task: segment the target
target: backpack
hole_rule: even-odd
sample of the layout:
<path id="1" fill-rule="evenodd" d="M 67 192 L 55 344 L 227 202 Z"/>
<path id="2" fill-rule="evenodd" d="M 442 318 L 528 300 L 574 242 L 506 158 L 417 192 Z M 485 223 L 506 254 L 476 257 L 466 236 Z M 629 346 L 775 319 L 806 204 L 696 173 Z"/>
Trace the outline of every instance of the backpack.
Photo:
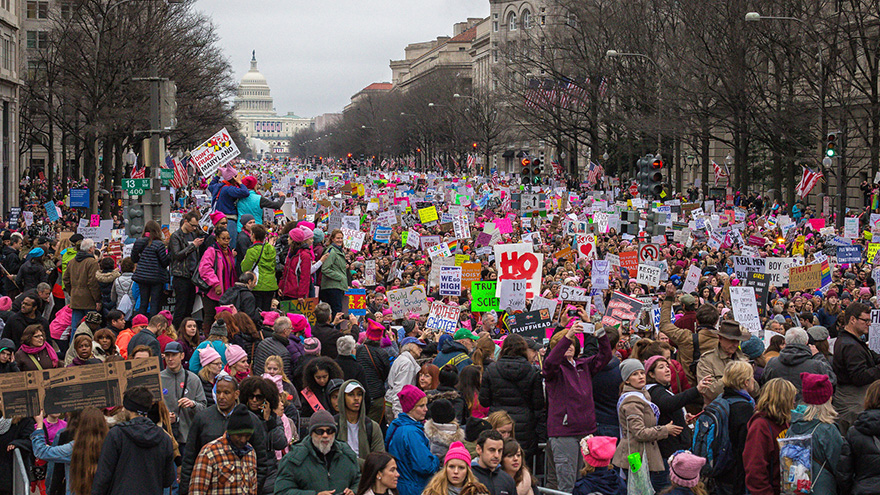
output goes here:
<path id="1" fill-rule="evenodd" d="M 730 404 L 738 402 L 748 402 L 744 397 L 734 397 L 727 399 L 720 396 L 704 408 L 703 412 L 698 416 L 695 423 L 691 451 L 694 455 L 704 457 L 707 461 L 701 472 L 701 476 L 714 477 L 726 471 L 734 462 L 734 456 L 732 452 L 732 445 L 729 433 L 729 424 Z"/>

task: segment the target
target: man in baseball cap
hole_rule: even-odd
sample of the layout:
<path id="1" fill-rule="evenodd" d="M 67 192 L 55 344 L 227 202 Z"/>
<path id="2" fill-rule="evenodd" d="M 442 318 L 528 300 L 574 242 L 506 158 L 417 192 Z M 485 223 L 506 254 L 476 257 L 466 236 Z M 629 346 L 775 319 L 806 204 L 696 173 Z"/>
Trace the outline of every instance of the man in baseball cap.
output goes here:
<path id="1" fill-rule="evenodd" d="M 475 342 L 480 338 L 475 335 L 468 328 L 460 327 L 454 334 L 451 341 L 446 341 L 439 350 L 440 352 L 433 362 L 439 369 L 448 364 L 454 364 L 460 372 L 466 366 L 472 364 L 470 355 L 475 347 Z"/>

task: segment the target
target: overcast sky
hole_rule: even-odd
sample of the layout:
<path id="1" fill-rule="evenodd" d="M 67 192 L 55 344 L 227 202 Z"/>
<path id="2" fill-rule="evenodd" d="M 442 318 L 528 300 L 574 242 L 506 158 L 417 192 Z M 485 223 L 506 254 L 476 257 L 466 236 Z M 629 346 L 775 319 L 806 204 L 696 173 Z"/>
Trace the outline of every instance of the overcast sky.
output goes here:
<path id="1" fill-rule="evenodd" d="M 237 82 L 249 69 L 252 50 L 256 50 L 258 67 L 270 86 L 276 111 L 282 115 L 292 111 L 303 117 L 312 117 L 325 113 L 340 112 L 356 92 L 374 82 L 391 82 L 389 60 L 404 59 L 404 47 L 410 43 L 432 40 L 439 36 L 451 36 L 454 22 L 464 21 L 469 17 L 486 17 L 489 13 L 489 0 L 246 0 L 198 0 L 195 8 L 212 16 L 220 37 L 220 46 L 232 66 Z"/>

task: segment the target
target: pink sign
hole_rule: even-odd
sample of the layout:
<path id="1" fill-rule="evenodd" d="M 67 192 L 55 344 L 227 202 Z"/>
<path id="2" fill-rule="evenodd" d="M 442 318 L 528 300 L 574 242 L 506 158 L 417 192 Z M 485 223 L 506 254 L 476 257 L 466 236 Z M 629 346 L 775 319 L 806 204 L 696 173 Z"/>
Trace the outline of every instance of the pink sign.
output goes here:
<path id="1" fill-rule="evenodd" d="M 99 214 L 92 214 L 90 217 L 90 227 L 100 227 L 100 224 L 101 218 Z"/>

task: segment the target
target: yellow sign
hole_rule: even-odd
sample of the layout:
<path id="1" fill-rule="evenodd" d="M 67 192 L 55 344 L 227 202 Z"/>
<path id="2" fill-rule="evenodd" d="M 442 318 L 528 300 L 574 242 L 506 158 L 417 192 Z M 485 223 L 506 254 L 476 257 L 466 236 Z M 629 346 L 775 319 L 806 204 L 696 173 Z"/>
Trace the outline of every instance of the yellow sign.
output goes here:
<path id="1" fill-rule="evenodd" d="M 469 261 L 470 257 L 469 255 L 463 254 L 456 254 L 455 257 L 455 266 L 462 266 L 462 264 L 468 261 Z"/>
<path id="2" fill-rule="evenodd" d="M 874 258 L 878 251 L 880 251 L 880 243 L 872 242 L 868 244 L 867 257 L 867 262 L 874 264 Z"/>
<path id="3" fill-rule="evenodd" d="M 805 235 L 799 235 L 796 239 L 794 244 L 792 248 L 792 255 L 799 255 L 804 256 L 805 239 Z"/>
<path id="4" fill-rule="evenodd" d="M 435 206 L 429 206 L 431 207 L 423 208 L 418 210 L 420 219 L 422 224 L 433 222 L 438 220 L 438 214 Z"/>

